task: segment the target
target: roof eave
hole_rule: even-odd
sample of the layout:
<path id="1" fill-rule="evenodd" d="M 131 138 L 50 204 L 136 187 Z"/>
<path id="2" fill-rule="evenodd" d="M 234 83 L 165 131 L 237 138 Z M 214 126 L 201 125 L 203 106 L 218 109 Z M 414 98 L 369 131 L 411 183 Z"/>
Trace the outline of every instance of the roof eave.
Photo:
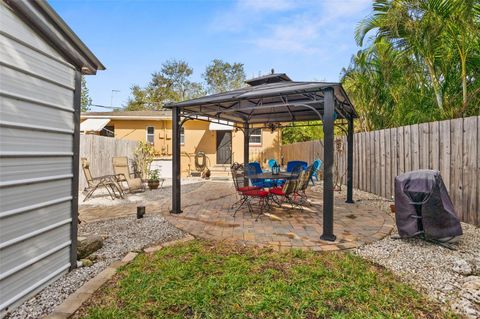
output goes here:
<path id="1" fill-rule="evenodd" d="M 122 120 L 171 120 L 171 117 L 165 116 L 117 116 L 97 115 L 81 115 L 81 119 L 101 119 Z"/>
<path id="2" fill-rule="evenodd" d="M 18 15 L 36 31 L 41 36 L 71 63 L 84 74 L 96 74 L 96 70 L 105 70 L 105 66 L 98 59 L 78 37 L 72 30 L 47 2 L 42 0 L 30 1 L 26 1 L 4 0 L 10 7 L 14 8 Z M 51 25 L 48 24 L 44 21 L 47 20 Z"/>

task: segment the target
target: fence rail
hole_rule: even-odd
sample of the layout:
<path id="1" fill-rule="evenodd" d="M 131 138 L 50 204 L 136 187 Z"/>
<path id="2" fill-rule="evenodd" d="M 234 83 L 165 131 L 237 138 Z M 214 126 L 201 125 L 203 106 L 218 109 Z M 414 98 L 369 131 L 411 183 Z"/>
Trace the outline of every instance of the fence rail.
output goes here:
<path id="1" fill-rule="evenodd" d="M 456 210 L 463 222 L 480 225 L 480 116 L 420 124 L 369 132 L 355 133 L 354 138 L 354 165 L 353 184 L 355 188 L 388 198 L 392 198 L 394 191 L 393 181 L 396 176 L 408 171 L 423 169 L 432 169 L 440 171 Z M 319 141 L 311 141 L 282 146 L 282 155 L 285 161 L 294 160 L 303 160 L 310 162 L 317 158 L 323 159 L 323 143 Z M 341 137 L 345 150 L 336 153 L 335 158 L 341 175 L 346 169 L 346 137 Z"/>
<path id="2" fill-rule="evenodd" d="M 131 160 L 138 143 L 137 141 L 120 140 L 112 138 L 95 135 L 81 135 L 80 137 L 80 157 L 86 157 L 90 163 L 90 169 L 94 177 L 113 174 L 112 157 L 119 156 L 126 156 Z M 86 185 L 86 181 L 81 167 L 81 163 L 80 161 L 79 174 L 79 190 L 82 191 Z"/>

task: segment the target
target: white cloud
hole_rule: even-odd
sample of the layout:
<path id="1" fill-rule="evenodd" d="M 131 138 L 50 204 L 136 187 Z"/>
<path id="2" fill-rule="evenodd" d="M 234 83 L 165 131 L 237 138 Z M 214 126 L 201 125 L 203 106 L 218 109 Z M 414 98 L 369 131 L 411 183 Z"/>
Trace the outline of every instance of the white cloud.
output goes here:
<path id="1" fill-rule="evenodd" d="M 353 24 L 348 19 L 357 15 L 371 6 L 371 0 L 283 0 L 237 0 L 233 6 L 217 15 L 213 20 L 214 30 L 218 32 L 233 32 L 245 38 L 239 40 L 250 43 L 263 50 L 270 50 L 306 54 L 318 54 L 322 52 L 325 38 L 333 39 L 338 34 L 345 31 L 347 24 Z"/>
<path id="2" fill-rule="evenodd" d="M 326 14 L 332 19 L 333 19 L 355 15 L 367 8 L 371 7 L 372 0 L 341 0 L 333 1 L 323 1 Z"/>
<path id="3" fill-rule="evenodd" d="M 267 31 L 260 36 L 256 37 L 253 41 L 259 48 L 274 50 L 282 50 L 287 52 L 309 54 L 318 54 L 325 50 L 323 46 L 325 45 L 324 38 L 333 39 L 340 33 L 345 31 L 346 24 L 351 24 L 348 18 L 355 16 L 369 6 L 371 0 L 353 0 L 331 1 L 323 1 L 314 6 L 310 6 L 304 9 L 302 14 L 294 14 L 288 15 L 274 23 L 267 24 Z"/>
<path id="4" fill-rule="evenodd" d="M 279 51 L 309 54 L 318 53 L 321 51 L 315 43 L 318 39 L 320 31 L 317 25 L 312 23 L 305 24 L 305 19 L 299 18 L 298 19 L 289 23 L 269 25 L 267 34 L 254 38 L 252 41 L 258 48 Z"/>
<path id="5" fill-rule="evenodd" d="M 237 0 L 232 7 L 218 13 L 213 19 L 211 26 L 214 31 L 224 31 L 235 32 L 242 31 L 246 28 L 259 23 L 265 18 L 270 15 L 295 9 L 304 4 L 307 1 L 281 0 Z"/>
<path id="6" fill-rule="evenodd" d="M 237 3 L 237 8 L 239 9 L 259 11 L 269 10 L 270 11 L 282 11 L 291 9 L 297 7 L 300 3 L 300 1 L 286 0 L 238 0 Z"/>

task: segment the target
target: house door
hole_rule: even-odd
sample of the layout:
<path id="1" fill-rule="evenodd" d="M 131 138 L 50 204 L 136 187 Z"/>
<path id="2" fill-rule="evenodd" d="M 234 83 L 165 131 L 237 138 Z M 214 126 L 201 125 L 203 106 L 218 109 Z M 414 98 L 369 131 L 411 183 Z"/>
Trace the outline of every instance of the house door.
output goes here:
<path id="1" fill-rule="evenodd" d="M 217 164 L 229 164 L 231 163 L 232 143 L 232 132 L 230 131 L 216 131 L 216 160 Z"/>

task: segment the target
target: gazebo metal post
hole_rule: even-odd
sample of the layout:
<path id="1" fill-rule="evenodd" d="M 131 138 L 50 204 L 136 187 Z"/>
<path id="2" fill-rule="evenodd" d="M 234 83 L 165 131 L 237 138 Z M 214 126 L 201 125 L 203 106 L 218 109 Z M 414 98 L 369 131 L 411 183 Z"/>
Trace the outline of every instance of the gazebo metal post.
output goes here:
<path id="1" fill-rule="evenodd" d="M 177 214 L 182 213 L 181 206 L 181 171 L 180 166 L 181 162 L 180 149 L 180 133 L 181 129 L 180 118 L 180 107 L 172 107 L 172 128 L 173 132 L 172 141 L 172 149 L 173 153 L 172 164 L 172 209 L 170 212 L 173 214 Z"/>
<path id="2" fill-rule="evenodd" d="M 323 233 L 321 236 L 321 240 L 335 241 L 336 237 L 333 232 L 334 193 L 333 176 L 334 154 L 334 92 L 333 88 L 329 87 L 323 90 L 324 94 L 324 108 L 323 121 L 324 143 L 324 170 L 323 205 Z"/>
<path id="3" fill-rule="evenodd" d="M 249 130 L 249 124 L 250 123 L 246 122 L 244 124 L 244 131 L 243 129 L 244 135 L 244 168 L 249 162 L 249 139 L 250 135 Z"/>
<path id="4" fill-rule="evenodd" d="M 354 135 L 353 118 L 349 116 L 348 120 L 347 149 L 347 196 L 346 203 L 354 203 L 353 198 L 353 143 Z"/>
<path id="5" fill-rule="evenodd" d="M 244 164 L 244 173 L 246 172 L 245 170 L 249 161 L 249 139 L 250 135 L 249 124 L 248 122 L 244 122 L 243 128 L 244 138 L 244 156 L 243 160 Z M 244 174 L 244 185 L 247 186 L 249 182 L 247 178 L 246 174 Z"/>

